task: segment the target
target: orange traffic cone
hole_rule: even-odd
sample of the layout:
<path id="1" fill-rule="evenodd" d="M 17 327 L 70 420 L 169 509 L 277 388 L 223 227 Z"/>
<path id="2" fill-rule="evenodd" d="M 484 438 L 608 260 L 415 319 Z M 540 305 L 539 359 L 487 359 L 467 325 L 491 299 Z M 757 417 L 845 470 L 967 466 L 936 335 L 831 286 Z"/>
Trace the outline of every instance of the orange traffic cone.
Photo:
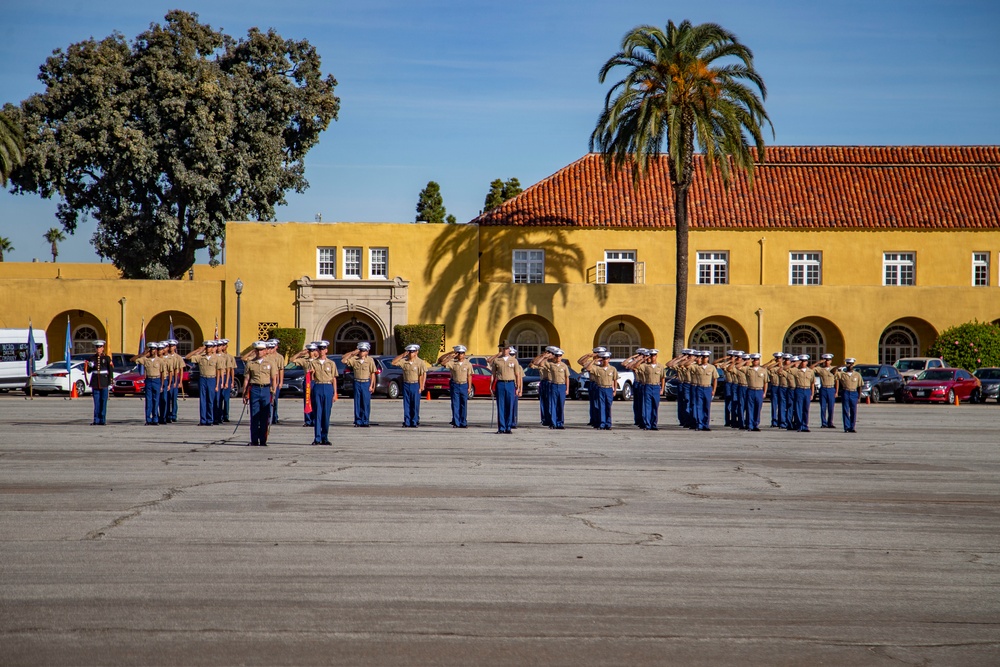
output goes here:
<path id="1" fill-rule="evenodd" d="M 79 396 L 77 390 L 76 383 L 72 383 L 71 387 L 70 398 L 71 399 L 77 399 Z"/>
<path id="2" fill-rule="evenodd" d="M 960 403 L 959 398 L 957 394 L 956 392 L 955 397 L 954 405 L 959 407 Z"/>
<path id="3" fill-rule="evenodd" d="M 866 399 L 865 401 L 866 405 L 870 405 L 870 394 L 869 394 L 865 397 Z"/>
<path id="4" fill-rule="evenodd" d="M 426 393 L 426 400 L 430 401 L 432 398 L 430 390 L 427 390 Z"/>

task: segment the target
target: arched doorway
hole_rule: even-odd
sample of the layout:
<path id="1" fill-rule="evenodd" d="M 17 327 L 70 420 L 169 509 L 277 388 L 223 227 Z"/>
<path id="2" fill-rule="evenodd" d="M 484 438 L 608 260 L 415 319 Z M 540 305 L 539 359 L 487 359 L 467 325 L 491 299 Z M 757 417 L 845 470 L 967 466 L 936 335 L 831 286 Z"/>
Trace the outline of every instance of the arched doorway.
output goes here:
<path id="1" fill-rule="evenodd" d="M 692 332 L 689 342 L 689 347 L 700 350 L 709 350 L 712 359 L 717 359 L 726 355 L 726 352 L 733 348 L 733 340 L 728 330 L 720 324 L 711 322 L 704 324 Z"/>
<path id="2" fill-rule="evenodd" d="M 91 354 L 96 350 L 92 342 L 100 337 L 96 329 L 89 325 L 83 325 L 75 328 L 72 335 L 72 354 Z"/>
<path id="3" fill-rule="evenodd" d="M 177 350 L 180 355 L 185 356 L 195 349 L 193 332 L 185 326 L 174 325 L 174 339 L 178 340 Z"/>
<path id="4" fill-rule="evenodd" d="M 337 331 L 333 340 L 333 348 L 332 352 L 335 354 L 343 354 L 357 348 L 358 343 L 363 342 L 375 343 L 376 339 L 374 331 L 369 325 L 353 317 L 352 319 L 344 323 Z"/>
<path id="5" fill-rule="evenodd" d="M 178 352 L 185 355 L 200 345 L 204 339 L 203 331 L 194 318 L 183 311 L 162 311 L 155 315 L 146 323 L 145 336 L 147 341 L 162 341 L 170 339 L 172 330 L 174 339 L 178 340 Z M 235 348 L 235 340 L 231 340 L 231 349 Z M 210 327 L 209 331 L 214 331 L 214 322 Z"/>
<path id="6" fill-rule="evenodd" d="M 619 320 L 619 322 L 606 324 L 601 330 L 598 337 L 599 345 L 606 347 L 614 359 L 631 357 L 641 345 L 641 337 L 637 327 L 630 322 Z"/>
<path id="7" fill-rule="evenodd" d="M 886 328 L 880 337 L 878 354 L 879 364 L 893 364 L 901 358 L 920 356 L 919 338 L 914 330 L 908 326 L 896 323 Z"/>
<path id="8" fill-rule="evenodd" d="M 71 354 L 92 354 L 94 350 L 92 340 L 101 339 L 107 340 L 107 331 L 104 324 L 93 314 L 87 311 L 79 310 L 71 310 L 62 312 L 54 317 L 46 329 L 46 335 L 50 351 L 49 356 L 50 361 L 57 361 L 64 358 L 64 352 L 68 346 Z M 67 342 L 67 334 L 71 338 Z"/>
<path id="9" fill-rule="evenodd" d="M 826 352 L 826 342 L 823 332 L 816 327 L 809 324 L 798 324 L 787 331 L 783 344 L 783 351 L 795 355 L 808 354 L 812 360 L 818 359 L 820 355 Z"/>
<path id="10" fill-rule="evenodd" d="M 371 354 L 389 354 L 392 350 L 385 350 L 385 340 L 382 334 L 382 328 L 379 324 L 370 314 L 356 311 L 343 311 L 332 316 L 324 327 L 321 335 L 315 338 L 330 341 L 330 354 L 342 354 L 356 348 L 358 343 L 364 341 L 371 342 Z"/>
<path id="11" fill-rule="evenodd" d="M 548 345 L 559 345 L 559 338 L 552 323 L 538 315 L 531 314 L 518 316 L 507 323 L 500 335 L 500 340 L 506 340 L 518 349 L 518 359 L 530 359 L 541 353 Z"/>

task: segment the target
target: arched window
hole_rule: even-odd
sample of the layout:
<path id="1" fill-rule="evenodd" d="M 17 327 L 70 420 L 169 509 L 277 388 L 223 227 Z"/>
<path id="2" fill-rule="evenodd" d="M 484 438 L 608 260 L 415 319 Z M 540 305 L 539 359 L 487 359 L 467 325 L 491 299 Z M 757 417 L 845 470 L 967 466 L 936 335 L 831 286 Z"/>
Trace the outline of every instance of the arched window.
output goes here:
<path id="1" fill-rule="evenodd" d="M 92 342 L 98 338 L 98 332 L 92 327 L 84 325 L 77 328 L 73 333 L 72 348 L 72 354 L 92 354 L 95 349 Z"/>
<path id="2" fill-rule="evenodd" d="M 509 334 L 509 340 L 517 349 L 518 359 L 531 359 L 538 355 L 550 344 L 546 330 L 537 322 L 526 321 L 515 326 Z"/>
<path id="3" fill-rule="evenodd" d="M 354 318 L 346 323 L 339 328 L 335 337 L 333 354 L 343 354 L 349 351 L 356 349 L 359 342 L 366 341 L 371 343 L 373 347 L 373 353 L 376 353 L 374 349 L 376 342 L 375 334 L 369 325 Z"/>
<path id="4" fill-rule="evenodd" d="M 620 319 L 619 321 L 607 325 L 601 332 L 599 339 L 599 345 L 606 347 L 614 359 L 625 358 L 633 355 L 641 343 L 638 331 L 633 325 Z"/>
<path id="5" fill-rule="evenodd" d="M 700 327 L 693 332 L 690 339 L 690 347 L 700 350 L 708 350 L 711 354 L 711 359 L 717 359 L 725 355 L 728 350 L 732 348 L 732 339 L 729 333 L 723 326 L 713 323 L 709 323 Z"/>
<path id="6" fill-rule="evenodd" d="M 919 341 L 915 331 L 904 325 L 892 325 L 883 331 L 879 344 L 879 364 L 894 364 L 897 359 L 908 357 L 919 356 Z"/>
<path id="7" fill-rule="evenodd" d="M 811 360 L 815 360 L 826 351 L 824 336 L 820 330 L 810 325 L 803 324 L 792 328 L 786 334 L 783 346 L 783 351 L 794 355 L 808 354 Z"/>
<path id="8" fill-rule="evenodd" d="M 177 351 L 181 356 L 185 356 L 195 349 L 193 344 L 194 340 L 191 330 L 183 326 L 174 326 L 174 337 L 178 342 Z"/>

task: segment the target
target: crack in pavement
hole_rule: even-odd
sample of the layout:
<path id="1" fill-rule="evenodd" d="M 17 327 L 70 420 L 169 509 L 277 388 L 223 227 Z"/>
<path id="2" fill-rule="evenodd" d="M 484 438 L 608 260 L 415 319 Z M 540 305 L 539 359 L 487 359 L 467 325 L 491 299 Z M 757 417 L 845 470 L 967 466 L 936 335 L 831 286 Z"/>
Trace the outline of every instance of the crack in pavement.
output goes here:
<path id="1" fill-rule="evenodd" d="M 741 463 L 735 467 L 735 471 L 756 477 L 765 481 L 773 488 L 781 488 L 781 485 L 769 477 L 753 472 L 746 470 L 745 464 Z"/>
<path id="2" fill-rule="evenodd" d="M 588 511 L 564 514 L 567 518 L 580 520 L 587 527 L 597 531 L 611 534 L 624 535 L 633 538 L 634 545 L 643 546 L 647 546 L 663 540 L 663 535 L 658 533 L 638 533 L 612 529 L 599 526 L 596 522 L 586 518 L 587 514 L 604 512 L 606 510 L 626 506 L 627 504 L 622 498 L 614 497 L 612 503 L 598 506 L 592 506 Z M 638 540 L 634 538 L 641 536 Z"/>

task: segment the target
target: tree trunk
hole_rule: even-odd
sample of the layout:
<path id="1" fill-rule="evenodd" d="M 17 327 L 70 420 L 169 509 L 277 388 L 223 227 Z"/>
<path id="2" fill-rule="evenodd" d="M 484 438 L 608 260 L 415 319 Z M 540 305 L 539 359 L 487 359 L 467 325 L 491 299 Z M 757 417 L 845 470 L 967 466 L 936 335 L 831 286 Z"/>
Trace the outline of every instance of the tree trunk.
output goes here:
<path id="1" fill-rule="evenodd" d="M 688 287 L 688 251 L 689 243 L 688 232 L 687 201 L 690 182 L 675 184 L 674 190 L 675 236 L 676 259 L 674 336 L 673 341 L 673 355 L 677 357 L 685 346 Z"/>

